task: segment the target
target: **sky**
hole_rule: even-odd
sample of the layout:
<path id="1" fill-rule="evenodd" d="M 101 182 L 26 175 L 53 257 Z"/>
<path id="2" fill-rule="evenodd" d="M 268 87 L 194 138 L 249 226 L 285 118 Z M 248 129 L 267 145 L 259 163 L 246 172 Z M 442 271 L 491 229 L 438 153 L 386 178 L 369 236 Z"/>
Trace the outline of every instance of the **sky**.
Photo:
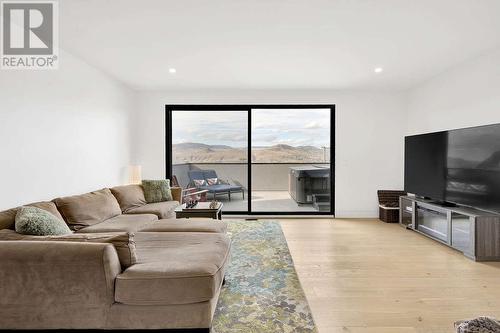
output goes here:
<path id="1" fill-rule="evenodd" d="M 320 147 L 325 146 L 329 147 L 330 129 L 330 109 L 253 109 L 252 114 L 252 146 L 256 147 L 283 144 L 294 146 L 313 146 Z M 193 142 L 215 145 L 225 145 L 233 147 L 246 147 L 248 134 L 247 117 L 247 111 L 174 111 L 172 115 L 173 129 L 172 139 L 174 144 L 178 143 Z"/>

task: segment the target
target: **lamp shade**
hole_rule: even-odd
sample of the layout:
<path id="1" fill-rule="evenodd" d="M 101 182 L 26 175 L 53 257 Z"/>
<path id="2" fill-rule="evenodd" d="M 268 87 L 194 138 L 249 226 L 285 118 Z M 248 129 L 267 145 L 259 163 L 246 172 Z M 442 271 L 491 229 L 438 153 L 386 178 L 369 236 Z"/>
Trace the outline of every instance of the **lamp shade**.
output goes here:
<path id="1" fill-rule="evenodd" d="M 142 180 L 142 169 L 140 165 L 130 165 L 128 169 L 129 169 L 128 174 L 129 172 L 129 184 L 141 184 Z"/>

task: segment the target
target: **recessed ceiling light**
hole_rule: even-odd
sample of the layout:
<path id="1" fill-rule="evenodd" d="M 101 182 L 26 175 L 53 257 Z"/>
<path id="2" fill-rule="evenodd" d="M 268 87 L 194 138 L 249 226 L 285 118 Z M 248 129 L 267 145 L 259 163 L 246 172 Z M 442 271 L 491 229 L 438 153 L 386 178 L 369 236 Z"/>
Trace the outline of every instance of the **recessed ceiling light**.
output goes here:
<path id="1" fill-rule="evenodd" d="M 176 69 L 174 68 L 169 68 L 169 73 L 173 74 L 176 73 Z"/>
<path id="2" fill-rule="evenodd" d="M 381 67 L 376 67 L 374 70 L 375 73 L 381 73 L 383 70 L 383 68 Z"/>

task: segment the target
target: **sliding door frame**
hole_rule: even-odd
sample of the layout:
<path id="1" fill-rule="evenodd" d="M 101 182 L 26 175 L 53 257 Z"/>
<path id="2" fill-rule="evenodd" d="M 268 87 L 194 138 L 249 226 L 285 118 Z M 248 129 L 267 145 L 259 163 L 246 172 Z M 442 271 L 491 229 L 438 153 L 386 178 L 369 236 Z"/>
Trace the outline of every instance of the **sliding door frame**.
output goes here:
<path id="1" fill-rule="evenodd" d="M 172 111 L 246 111 L 248 116 L 247 147 L 247 165 L 248 203 L 247 212 L 235 211 L 226 211 L 225 214 L 271 215 L 312 215 L 310 216 L 322 215 L 333 216 L 335 213 L 335 158 L 336 154 L 335 139 L 336 133 L 335 108 L 335 104 L 236 104 L 230 105 L 226 104 L 220 105 L 215 105 L 177 104 L 165 105 L 165 174 L 167 179 L 171 179 L 173 171 L 172 158 Z M 269 212 L 263 211 L 253 212 L 251 196 L 252 192 L 252 166 L 251 155 L 252 151 L 251 147 L 252 139 L 252 109 L 330 109 L 330 207 L 330 212 Z"/>

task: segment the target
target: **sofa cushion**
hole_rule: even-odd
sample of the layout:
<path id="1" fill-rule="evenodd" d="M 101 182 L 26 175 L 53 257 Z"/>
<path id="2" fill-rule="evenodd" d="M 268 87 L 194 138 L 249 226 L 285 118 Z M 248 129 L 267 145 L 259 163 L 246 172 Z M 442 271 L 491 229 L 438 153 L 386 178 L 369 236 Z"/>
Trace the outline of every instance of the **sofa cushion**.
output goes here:
<path id="1" fill-rule="evenodd" d="M 104 189 L 80 195 L 64 197 L 55 199 L 54 200 L 59 210 L 71 229 L 76 230 L 99 223 L 121 214 L 121 209 L 115 197 L 114 197 L 109 189 Z"/>
<path id="2" fill-rule="evenodd" d="M 146 204 L 146 200 L 144 196 L 144 192 L 142 186 L 143 185 L 126 185 L 124 186 L 120 186 L 114 187 L 110 189 L 113 195 L 114 195 L 118 202 L 122 211 L 125 212 L 130 209 L 142 206 Z"/>
<path id="3" fill-rule="evenodd" d="M 165 201 L 162 202 L 147 204 L 143 206 L 131 209 L 126 212 L 126 214 L 154 214 L 160 219 L 166 219 L 175 218 L 175 210 L 180 204 L 176 201 Z"/>
<path id="4" fill-rule="evenodd" d="M 100 223 L 80 229 L 76 232 L 81 233 L 90 233 L 113 232 L 118 232 L 122 231 L 131 232 L 135 232 L 159 219 L 155 214 L 135 214 L 133 215 L 119 215 Z"/>
<path id="5" fill-rule="evenodd" d="M 117 277 L 115 284 L 115 301 L 131 305 L 152 305 L 185 304 L 207 301 L 216 296 L 221 286 L 224 276 L 225 267 L 228 261 L 230 250 L 230 240 L 226 235 L 215 233 L 191 233 L 161 232 L 157 233 L 147 232 L 139 232 L 136 236 L 136 243 L 138 259 L 137 264 L 130 267 Z"/>
<path id="6" fill-rule="evenodd" d="M 172 195 L 170 188 L 170 180 L 166 179 L 161 180 L 143 180 L 142 183 L 145 198 L 147 203 L 153 203 L 173 200 Z"/>
<path id="7" fill-rule="evenodd" d="M 125 232 L 115 233 L 99 233 L 87 234 L 73 233 L 65 235 L 53 236 L 46 236 L 24 235 L 13 230 L 5 229 L 0 231 L 0 241 L 51 241 L 74 242 L 105 243 L 111 243 L 115 247 L 122 267 L 125 268 L 135 264 L 137 260 L 135 243 L 134 240 L 134 234 Z"/>
<path id="8" fill-rule="evenodd" d="M 0 212 L 0 229 L 14 229 L 15 225 L 15 219 L 17 212 L 21 207 L 17 207 Z M 32 203 L 24 206 L 35 207 L 42 209 L 63 220 L 63 218 L 58 210 L 56 206 L 53 202 L 39 202 L 35 203 Z"/>
<path id="9" fill-rule="evenodd" d="M 72 232 L 63 220 L 44 210 L 39 208 L 26 206 L 27 207 L 21 207 L 17 212 L 15 220 L 15 229 L 19 234 L 45 236 L 50 235 L 64 235 L 69 234 Z"/>
<path id="10" fill-rule="evenodd" d="M 150 225 L 140 229 L 141 232 L 202 232 L 225 233 L 227 232 L 227 223 L 223 221 L 216 220 L 210 219 L 161 219 Z"/>

